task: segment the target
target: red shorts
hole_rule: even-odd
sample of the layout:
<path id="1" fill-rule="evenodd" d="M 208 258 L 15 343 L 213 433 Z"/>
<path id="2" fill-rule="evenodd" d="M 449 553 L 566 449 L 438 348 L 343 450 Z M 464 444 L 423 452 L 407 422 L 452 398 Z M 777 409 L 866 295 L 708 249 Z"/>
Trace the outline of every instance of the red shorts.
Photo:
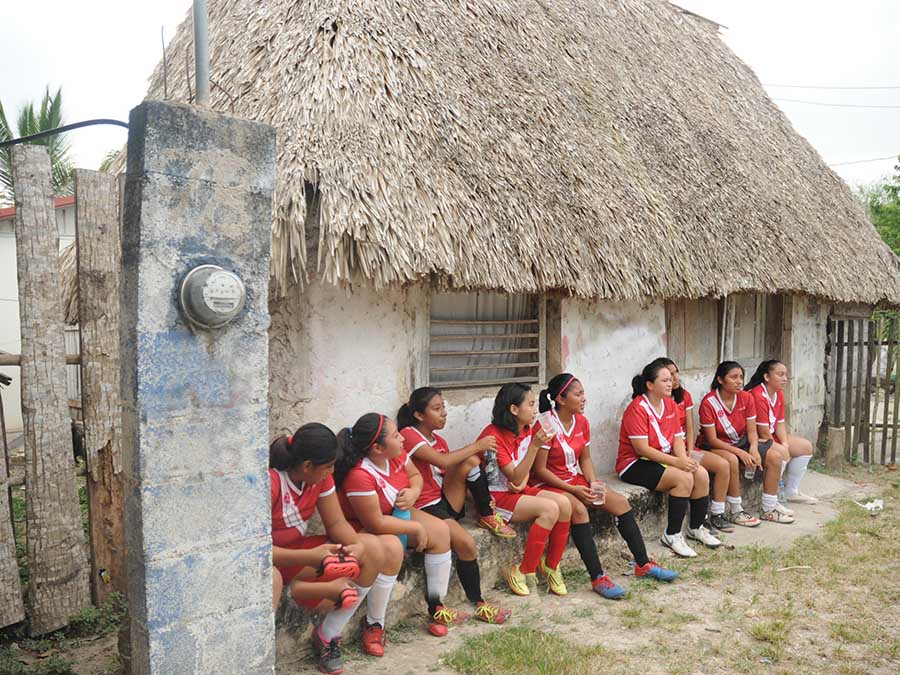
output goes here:
<path id="1" fill-rule="evenodd" d="M 491 496 L 495 501 L 496 507 L 495 512 L 508 522 L 511 520 L 516 504 L 523 495 L 536 496 L 543 488 L 527 485 L 522 491 L 517 493 L 506 491 L 499 492 L 491 491 Z"/>
<path id="2" fill-rule="evenodd" d="M 315 535 L 304 537 L 288 546 L 282 547 L 297 550 L 308 550 L 329 542 L 327 535 Z M 304 566 L 281 567 L 275 566 L 280 574 L 284 585 L 287 586 L 304 568 Z M 310 599 L 299 602 L 300 605 L 310 608 L 316 607 L 321 601 L 321 599 Z M 314 583 L 316 578 L 312 578 L 306 581 Z"/>
<path id="3" fill-rule="evenodd" d="M 589 484 L 586 480 L 583 475 L 580 474 L 567 481 L 570 485 L 587 487 L 590 488 Z M 543 485 L 538 489 L 564 494 L 568 493 L 563 489 L 547 485 Z"/>

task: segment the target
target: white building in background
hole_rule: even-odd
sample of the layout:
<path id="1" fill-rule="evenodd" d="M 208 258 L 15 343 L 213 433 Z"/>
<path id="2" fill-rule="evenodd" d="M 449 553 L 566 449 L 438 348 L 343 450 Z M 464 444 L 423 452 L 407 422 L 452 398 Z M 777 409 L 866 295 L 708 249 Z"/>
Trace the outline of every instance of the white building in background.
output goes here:
<path id="1" fill-rule="evenodd" d="M 21 345 L 15 233 L 15 207 L 0 208 L 0 353 L 19 354 Z M 18 367 L 0 367 L 0 372 L 13 378 L 11 385 L 0 390 L 7 429 L 11 442 L 22 430 L 22 420 L 20 386 L 20 371 Z M 75 200 L 73 196 L 55 198 L 54 202 L 60 252 L 75 240 Z M 78 366 L 68 366 L 68 390 L 70 399 L 79 397 Z M 66 327 L 66 353 L 76 353 L 78 345 L 77 327 Z"/>

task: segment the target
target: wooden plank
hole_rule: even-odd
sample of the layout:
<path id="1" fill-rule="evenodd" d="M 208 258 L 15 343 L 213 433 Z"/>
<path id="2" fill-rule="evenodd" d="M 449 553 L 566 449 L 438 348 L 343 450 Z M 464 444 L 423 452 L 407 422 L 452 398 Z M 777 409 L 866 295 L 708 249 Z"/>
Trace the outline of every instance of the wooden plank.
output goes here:
<path id="1" fill-rule="evenodd" d="M 894 401 L 893 418 L 891 430 L 891 453 L 890 464 L 896 464 L 897 443 L 898 431 L 898 422 L 900 422 L 900 381 L 900 349 L 895 348 L 894 353 L 894 357 L 896 361 L 894 369 L 896 374 L 894 385 Z M 895 327 L 893 334 L 900 339 L 900 320 L 896 319 L 892 319 L 892 323 Z"/>
<path id="2" fill-rule="evenodd" d="M 81 355 L 82 404 L 88 477 L 87 484 L 90 521 L 92 595 L 95 604 L 100 605 L 113 591 L 127 593 L 124 518 L 125 486 L 119 437 L 121 426 L 119 336 L 119 308 L 120 248 L 117 181 L 113 175 L 78 169 L 75 173 L 76 199 L 77 271 Z"/>
<path id="3" fill-rule="evenodd" d="M 529 348 L 527 349 L 488 350 L 464 351 L 430 351 L 430 356 L 434 357 L 453 356 L 468 356 L 491 355 L 524 354 L 537 354 L 540 350 L 537 348 Z"/>
<path id="4" fill-rule="evenodd" d="M 495 325 L 539 325 L 541 319 L 513 320 L 445 320 L 431 319 L 431 325 L 478 325 L 482 326 Z"/>
<path id="5" fill-rule="evenodd" d="M 894 320 L 888 320 L 888 349 L 886 357 L 886 366 L 884 383 L 885 387 L 884 394 L 884 404 L 883 409 L 882 422 L 886 424 L 889 418 L 890 386 L 894 357 L 895 348 L 894 341 L 895 336 L 894 332 L 896 327 Z M 888 436 L 887 429 L 883 427 L 882 432 L 882 441 L 881 446 L 882 464 L 887 464 L 887 440 Z"/>
<path id="6" fill-rule="evenodd" d="M 845 455 L 848 460 L 853 455 L 852 438 L 851 439 L 854 418 L 852 409 L 853 401 L 853 381 L 854 349 L 852 346 L 854 339 L 855 329 L 855 325 L 853 321 L 847 321 L 848 343 L 852 344 L 848 348 L 847 353 L 846 382 L 844 411 L 845 429 Z"/>
<path id="7" fill-rule="evenodd" d="M 538 383 L 537 377 L 516 377 L 514 378 L 491 379 L 483 380 L 472 380 L 439 382 L 433 382 L 432 386 L 445 389 L 454 388 L 467 388 L 489 386 L 501 386 L 507 383 Z"/>
<path id="8" fill-rule="evenodd" d="M 840 404 L 841 400 L 843 373 L 844 354 L 845 346 L 842 345 L 844 334 L 844 322 L 840 320 L 835 320 L 837 335 L 837 340 L 836 345 L 837 351 L 835 363 L 835 375 L 833 409 L 832 419 L 835 427 L 841 426 L 843 418 Z"/>
<path id="9" fill-rule="evenodd" d="M 866 377 L 863 369 L 865 361 L 864 360 L 866 348 L 862 342 L 867 322 L 860 319 L 855 321 L 856 327 L 861 345 L 856 351 L 856 368 L 855 375 L 857 383 L 854 400 L 854 420 L 852 438 L 852 456 L 859 456 L 859 447 L 864 416 L 862 408 L 863 396 L 862 396 L 866 381 Z"/>
<path id="10" fill-rule="evenodd" d="M 523 362 L 521 363 L 500 364 L 494 363 L 460 366 L 436 367 L 431 367 L 431 372 L 442 372 L 484 370 L 494 369 L 503 370 L 508 370 L 522 368 L 539 367 L 541 362 Z"/>
<path id="11" fill-rule="evenodd" d="M 24 605 L 17 561 L 13 522 L 12 499 L 9 485 L 0 485 L 0 628 L 22 621 L 25 617 Z M 0 396 L 0 441 L 2 448 L 0 455 L 0 483 L 8 482 L 9 477 L 8 449 L 2 399 Z"/>
<path id="12" fill-rule="evenodd" d="M 539 381 L 544 383 L 548 380 L 546 365 L 547 357 L 546 322 L 546 296 L 541 296 L 539 300 L 539 332 L 538 357 L 539 361 L 538 372 Z"/>
<path id="13" fill-rule="evenodd" d="M 21 366 L 21 355 L 17 354 L 0 354 L 0 366 L 9 367 L 17 367 Z M 67 354 L 65 357 L 65 361 L 66 365 L 79 365 L 81 362 L 81 356 L 76 354 Z"/>
<path id="14" fill-rule="evenodd" d="M 875 322 L 876 342 L 874 368 L 874 385 L 872 390 L 874 395 L 874 399 L 872 403 L 871 418 L 869 426 L 870 432 L 871 461 L 876 462 L 876 426 L 878 422 L 878 414 L 881 392 L 881 364 L 882 360 L 881 353 L 882 337 L 885 327 L 884 322 L 880 319 Z"/>
<path id="15" fill-rule="evenodd" d="M 21 380 L 26 479 L 26 516 L 29 580 L 27 597 L 30 635 L 40 635 L 64 627 L 71 617 L 90 604 L 87 557 L 71 447 L 71 426 L 67 407 L 64 341 L 58 270 L 58 238 L 50 184 L 50 161 L 44 146 L 22 145 L 12 148 L 16 207 L 15 223 L 21 336 Z"/>
<path id="16" fill-rule="evenodd" d="M 872 372 L 875 356 L 875 342 L 876 326 L 875 322 L 870 320 L 865 322 L 867 330 L 868 342 L 868 348 L 866 354 L 865 385 L 863 395 L 863 421 L 861 433 L 861 437 L 863 445 L 863 461 L 867 463 L 871 462 L 870 451 L 871 448 L 870 437 L 872 391 Z"/>

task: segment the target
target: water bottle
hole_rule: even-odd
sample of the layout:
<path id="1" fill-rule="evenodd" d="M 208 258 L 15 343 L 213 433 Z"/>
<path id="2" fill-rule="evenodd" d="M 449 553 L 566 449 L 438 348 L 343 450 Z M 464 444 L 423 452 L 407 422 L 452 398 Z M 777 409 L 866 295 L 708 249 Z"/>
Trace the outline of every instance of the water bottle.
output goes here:
<path id="1" fill-rule="evenodd" d="M 779 483 L 777 494 L 777 498 L 778 502 L 783 504 L 785 501 L 785 484 L 782 478 Z"/>
<path id="2" fill-rule="evenodd" d="M 500 473 L 497 461 L 496 451 L 492 450 L 488 450 L 484 452 L 485 464 L 485 474 L 489 487 L 495 487 L 501 484 L 499 477 Z"/>
<path id="3" fill-rule="evenodd" d="M 401 509 L 396 506 L 393 510 L 392 515 L 397 518 L 403 520 L 410 520 L 411 516 L 409 510 Z M 402 535 L 397 535 L 401 542 L 403 549 L 405 550 L 407 546 L 407 535 L 401 534 Z"/>

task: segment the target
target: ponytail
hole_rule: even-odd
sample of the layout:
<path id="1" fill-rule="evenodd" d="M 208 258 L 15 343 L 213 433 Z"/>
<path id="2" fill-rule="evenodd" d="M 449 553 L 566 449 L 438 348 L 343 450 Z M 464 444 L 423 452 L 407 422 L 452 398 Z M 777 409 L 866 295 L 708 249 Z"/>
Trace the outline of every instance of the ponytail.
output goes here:
<path id="1" fill-rule="evenodd" d="M 745 371 L 741 365 L 741 364 L 735 361 L 730 360 L 728 361 L 724 361 L 719 364 L 710 385 L 710 391 L 715 391 L 721 389 L 721 383 L 718 381 L 725 378 L 729 372 L 735 369 L 740 369 L 743 377 Z"/>
<path id="2" fill-rule="evenodd" d="M 747 384 L 745 385 L 744 389 L 748 391 L 765 382 L 765 375 L 769 373 L 776 365 L 784 365 L 782 361 L 775 359 L 770 359 L 760 363 Z"/>
<path id="3" fill-rule="evenodd" d="M 366 456 L 374 445 L 384 442 L 386 435 L 386 417 L 378 413 L 367 413 L 358 419 L 352 428 L 344 428 L 337 434 L 337 460 L 335 466 L 334 479 L 338 487 L 342 484 L 350 470 Z"/>
<path id="4" fill-rule="evenodd" d="M 399 430 L 408 427 L 415 427 L 419 421 L 415 418 L 415 413 L 424 414 L 431 401 L 435 396 L 439 396 L 442 392 L 438 389 L 431 387 L 420 387 L 413 391 L 410 396 L 408 402 L 403 404 L 398 411 L 396 422 Z"/>
<path id="5" fill-rule="evenodd" d="M 270 445 L 269 466 L 274 469 L 285 471 L 293 468 L 309 460 L 315 467 L 330 464 L 335 461 L 337 453 L 337 439 L 332 431 L 325 425 L 318 423 L 309 423 L 300 427 L 293 435 L 276 438 Z"/>
<path id="6" fill-rule="evenodd" d="M 539 412 L 543 413 L 548 411 L 552 408 L 556 409 L 556 400 L 559 396 L 564 395 L 566 391 L 576 379 L 575 376 L 569 373 L 562 373 L 553 377 L 548 383 L 548 387 L 540 392 L 538 399 Z"/>
<path id="7" fill-rule="evenodd" d="M 632 379 L 632 400 L 647 393 L 647 384 L 654 382 L 657 378 L 660 371 L 664 369 L 668 370 L 668 364 L 664 363 L 669 359 L 658 358 L 644 366 L 643 371 Z"/>

